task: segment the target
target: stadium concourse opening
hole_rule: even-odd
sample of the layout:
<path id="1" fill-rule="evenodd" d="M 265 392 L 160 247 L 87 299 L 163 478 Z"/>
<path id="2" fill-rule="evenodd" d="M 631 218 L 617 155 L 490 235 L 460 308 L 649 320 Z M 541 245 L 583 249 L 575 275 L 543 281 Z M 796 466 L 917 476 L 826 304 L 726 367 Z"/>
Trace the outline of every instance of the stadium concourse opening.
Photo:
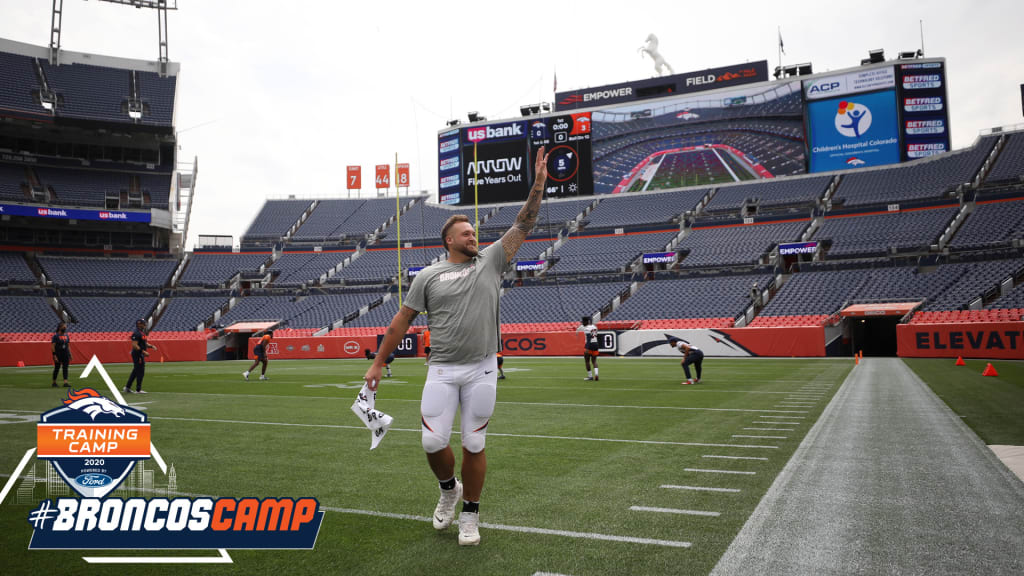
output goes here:
<path id="1" fill-rule="evenodd" d="M 225 357 L 220 359 L 249 359 L 249 350 L 248 341 L 253 335 L 270 329 L 276 326 L 280 323 L 276 321 L 268 321 L 260 322 L 249 321 L 245 322 L 237 322 L 225 328 L 223 333 L 230 335 L 224 350 Z"/>
<path id="2" fill-rule="evenodd" d="M 854 304 L 843 309 L 840 314 L 850 324 L 849 329 L 854 353 L 861 352 L 866 356 L 897 356 L 897 327 L 903 318 L 923 303 L 918 301 L 895 302 L 860 304 Z"/>

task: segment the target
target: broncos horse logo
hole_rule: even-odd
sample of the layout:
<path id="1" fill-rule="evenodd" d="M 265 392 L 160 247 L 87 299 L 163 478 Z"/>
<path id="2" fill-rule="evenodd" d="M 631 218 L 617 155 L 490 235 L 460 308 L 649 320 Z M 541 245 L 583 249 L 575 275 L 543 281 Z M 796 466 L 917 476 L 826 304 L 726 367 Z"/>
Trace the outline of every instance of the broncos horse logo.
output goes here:
<path id="1" fill-rule="evenodd" d="M 62 401 L 68 408 L 81 411 L 87 413 L 94 421 L 98 414 L 111 414 L 119 418 L 125 414 L 125 410 L 120 406 L 114 402 L 102 396 L 93 389 L 87 388 L 86 389 L 76 390 L 72 389 L 68 391 L 68 397 Z"/>

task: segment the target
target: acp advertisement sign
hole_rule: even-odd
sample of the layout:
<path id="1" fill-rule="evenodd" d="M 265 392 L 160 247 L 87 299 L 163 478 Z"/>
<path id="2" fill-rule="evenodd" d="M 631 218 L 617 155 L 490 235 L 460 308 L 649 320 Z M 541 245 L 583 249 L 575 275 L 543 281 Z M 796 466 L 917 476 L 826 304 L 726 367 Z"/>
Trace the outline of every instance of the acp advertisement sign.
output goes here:
<path id="1" fill-rule="evenodd" d="M 809 172 L 817 172 L 896 163 L 900 161 L 900 133 L 895 90 L 890 89 L 881 92 L 859 93 L 811 101 L 807 104 L 809 123 Z"/>

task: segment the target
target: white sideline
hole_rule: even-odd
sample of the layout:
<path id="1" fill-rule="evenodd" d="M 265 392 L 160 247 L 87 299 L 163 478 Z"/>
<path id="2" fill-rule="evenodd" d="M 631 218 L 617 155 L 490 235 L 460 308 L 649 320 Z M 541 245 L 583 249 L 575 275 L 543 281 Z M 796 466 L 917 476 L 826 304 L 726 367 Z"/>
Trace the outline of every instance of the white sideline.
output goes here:
<path id="1" fill-rule="evenodd" d="M 770 445 L 745 445 L 710 443 L 702 443 L 604 438 L 557 436 L 488 432 L 489 436 L 562 440 L 585 441 L 658 445 L 741 448 L 764 449 L 778 449 L 778 446 Z M 320 428 L 365 430 L 365 426 L 323 424 L 286 423 L 251 421 L 242 421 L 218 419 L 206 419 L 171 417 L 155 417 L 150 420 L 164 420 L 236 424 Z M 410 432 L 421 433 L 420 429 L 389 428 L 393 432 Z M 452 434 L 460 434 L 453 430 Z"/>
<path id="2" fill-rule="evenodd" d="M 725 470 L 705 469 L 689 468 L 685 468 L 684 471 L 690 472 L 713 473 L 729 474 L 750 475 L 755 475 L 757 472 L 749 471 L 733 471 Z"/>
<path id="3" fill-rule="evenodd" d="M 721 512 L 699 511 L 681 509 L 653 507 L 637 506 L 631 506 L 630 511 L 649 512 L 670 513 L 674 514 L 700 516 L 715 517 L 720 516 Z"/>
<path id="4" fill-rule="evenodd" d="M 691 547 L 691 542 L 632 537 L 560 530 L 531 527 L 494 524 L 481 522 L 479 526 L 490 529 L 522 533 L 560 536 L 583 539 L 655 545 L 668 547 L 685 548 Z M 327 507 L 322 507 L 323 510 L 334 512 L 395 519 L 410 520 L 425 522 L 432 522 L 431 518 L 412 515 L 370 511 L 354 509 Z"/>
<path id="5" fill-rule="evenodd" d="M 700 487 L 677 485 L 661 485 L 660 488 L 699 491 L 721 492 L 726 493 L 738 493 L 742 491 L 739 489 L 707 487 Z"/>

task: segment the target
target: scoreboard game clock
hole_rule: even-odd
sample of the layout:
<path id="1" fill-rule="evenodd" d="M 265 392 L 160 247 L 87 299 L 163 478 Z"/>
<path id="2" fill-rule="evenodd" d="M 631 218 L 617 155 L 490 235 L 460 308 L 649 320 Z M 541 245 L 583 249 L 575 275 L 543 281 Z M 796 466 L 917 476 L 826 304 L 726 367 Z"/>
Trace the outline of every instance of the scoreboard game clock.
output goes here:
<path id="1" fill-rule="evenodd" d="M 567 114 L 544 118 L 539 118 L 530 123 L 530 148 L 529 157 L 534 159 L 538 149 L 542 146 L 547 146 L 548 160 L 547 164 L 548 178 L 545 195 L 549 197 L 572 197 L 584 194 L 588 195 L 593 193 L 591 146 L 591 117 L 589 113 Z"/>

